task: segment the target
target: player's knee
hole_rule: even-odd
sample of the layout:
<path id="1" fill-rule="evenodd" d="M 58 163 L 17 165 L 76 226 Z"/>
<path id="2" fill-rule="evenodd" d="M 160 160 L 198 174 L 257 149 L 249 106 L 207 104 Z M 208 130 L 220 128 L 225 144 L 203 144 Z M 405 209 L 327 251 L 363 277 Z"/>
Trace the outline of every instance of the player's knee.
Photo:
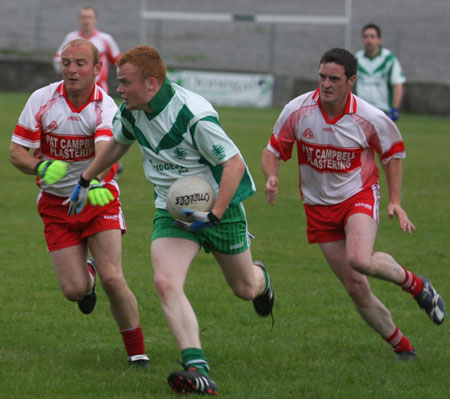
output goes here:
<path id="1" fill-rule="evenodd" d="M 101 276 L 101 283 L 103 288 L 108 295 L 108 296 L 112 294 L 117 293 L 127 288 L 127 283 L 126 285 L 125 279 L 122 273 L 109 273 Z"/>
<path id="2" fill-rule="evenodd" d="M 82 284 L 72 284 L 70 285 L 66 285 L 62 287 L 61 287 L 64 297 L 68 300 L 77 302 L 84 298 L 84 297 L 87 293 L 87 289 L 86 285 Z"/>
<path id="3" fill-rule="evenodd" d="M 367 275 L 371 275 L 370 259 L 362 255 L 358 254 L 351 254 L 353 255 L 348 255 L 347 260 L 347 262 L 352 269 L 362 274 Z"/>
<path id="4" fill-rule="evenodd" d="M 246 300 L 253 300 L 255 297 L 255 289 L 253 285 L 249 283 L 241 282 L 241 283 L 231 286 L 233 292 L 235 296 L 241 299 Z"/>
<path id="5" fill-rule="evenodd" d="M 162 299 L 169 297 L 175 293 L 183 290 L 183 286 L 177 282 L 170 276 L 163 273 L 155 273 L 154 278 L 154 283 L 156 288 L 159 295 Z"/>

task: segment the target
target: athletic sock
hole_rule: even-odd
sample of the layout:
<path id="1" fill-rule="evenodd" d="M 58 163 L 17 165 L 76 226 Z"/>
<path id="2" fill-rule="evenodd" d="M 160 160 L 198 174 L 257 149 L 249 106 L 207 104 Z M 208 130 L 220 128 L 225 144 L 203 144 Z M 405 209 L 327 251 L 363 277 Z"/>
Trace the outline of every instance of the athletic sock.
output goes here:
<path id="1" fill-rule="evenodd" d="M 188 348 L 181 351 L 182 359 L 183 364 L 186 368 L 193 367 L 208 377 L 210 368 L 206 360 L 204 351 L 200 348 Z"/>
<path id="2" fill-rule="evenodd" d="M 423 288 L 423 281 L 413 273 L 407 270 L 406 268 L 402 266 L 405 272 L 405 280 L 400 284 L 399 284 L 402 288 L 404 290 L 412 294 L 415 299 L 421 292 Z"/>
<path id="3" fill-rule="evenodd" d="M 96 274 L 94 269 L 88 262 L 87 264 L 88 270 L 90 274 L 91 274 L 94 279 L 95 282 L 95 276 Z M 93 286 L 92 289 L 90 293 L 88 295 L 92 293 L 94 288 Z"/>
<path id="4" fill-rule="evenodd" d="M 120 330 L 127 354 L 128 357 L 136 355 L 145 354 L 145 349 L 144 338 L 141 324 L 136 327 L 134 328 Z"/>
<path id="5" fill-rule="evenodd" d="M 90 274 L 94 277 L 95 277 L 95 272 L 93 268 L 90 264 L 87 263 L 88 270 Z"/>
<path id="6" fill-rule="evenodd" d="M 402 352 L 406 352 L 414 350 L 407 337 L 404 336 L 401 332 L 397 326 L 396 329 L 394 333 L 389 337 L 383 339 L 391 345 L 393 351 L 397 353 Z"/>

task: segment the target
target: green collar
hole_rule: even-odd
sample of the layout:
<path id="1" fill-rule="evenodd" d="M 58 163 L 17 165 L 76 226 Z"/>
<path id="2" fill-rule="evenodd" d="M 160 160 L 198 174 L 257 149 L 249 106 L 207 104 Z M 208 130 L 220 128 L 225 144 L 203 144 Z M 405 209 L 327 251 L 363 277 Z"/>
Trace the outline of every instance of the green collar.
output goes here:
<path id="1" fill-rule="evenodd" d="M 165 107 L 173 97 L 175 93 L 175 91 L 170 82 L 168 78 L 166 78 L 160 89 L 154 97 L 149 101 L 148 106 L 154 111 L 150 113 L 146 113 L 148 117 L 152 118 L 159 114 Z"/>
<path id="2" fill-rule="evenodd" d="M 380 46 L 379 51 L 379 52 L 372 57 L 371 57 L 365 52 L 364 51 L 364 55 L 367 59 L 368 58 L 372 60 L 381 55 L 382 51 L 382 46 Z"/>

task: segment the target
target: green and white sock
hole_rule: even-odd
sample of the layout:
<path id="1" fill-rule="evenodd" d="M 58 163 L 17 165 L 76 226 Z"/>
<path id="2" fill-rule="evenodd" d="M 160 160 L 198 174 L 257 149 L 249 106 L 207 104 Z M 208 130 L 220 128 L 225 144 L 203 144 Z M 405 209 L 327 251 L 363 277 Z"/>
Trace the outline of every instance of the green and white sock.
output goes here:
<path id="1" fill-rule="evenodd" d="M 200 348 L 188 348 L 181 351 L 182 361 L 186 368 L 190 367 L 194 367 L 208 377 L 209 373 L 209 366 L 206 360 L 204 351 Z"/>

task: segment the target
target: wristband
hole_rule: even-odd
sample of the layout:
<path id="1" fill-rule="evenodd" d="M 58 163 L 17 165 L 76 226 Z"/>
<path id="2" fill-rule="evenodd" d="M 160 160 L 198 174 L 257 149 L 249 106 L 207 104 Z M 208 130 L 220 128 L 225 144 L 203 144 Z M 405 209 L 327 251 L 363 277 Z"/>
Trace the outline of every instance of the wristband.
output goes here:
<path id="1" fill-rule="evenodd" d="M 84 179 L 82 175 L 81 174 L 78 182 L 80 186 L 84 188 L 88 188 L 90 184 L 90 180 L 88 180 Z"/>
<path id="2" fill-rule="evenodd" d="M 220 219 L 212 212 L 209 212 L 208 214 L 208 218 L 210 223 L 212 226 L 216 226 L 220 223 Z"/>
<path id="3" fill-rule="evenodd" d="M 42 161 L 39 161 L 36 165 L 34 169 L 34 173 L 37 175 L 39 175 L 38 170 L 39 166 L 43 163 L 47 161 L 40 160 Z"/>

